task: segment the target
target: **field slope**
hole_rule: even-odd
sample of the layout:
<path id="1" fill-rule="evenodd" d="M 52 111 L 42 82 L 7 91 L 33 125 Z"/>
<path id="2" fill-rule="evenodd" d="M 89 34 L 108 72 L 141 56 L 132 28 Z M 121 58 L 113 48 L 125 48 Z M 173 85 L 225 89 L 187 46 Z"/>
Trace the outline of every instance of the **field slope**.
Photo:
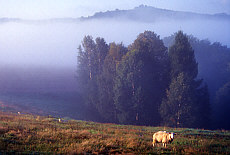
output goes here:
<path id="1" fill-rule="evenodd" d="M 183 128 L 150 127 L 142 126 L 121 125 L 111 124 L 106 124 L 90 122 L 74 120 L 67 120 L 63 119 L 59 123 L 58 118 L 32 115 L 21 115 L 12 113 L 0 112 L 0 154 L 17 153 L 33 154 L 40 153 L 76 154 L 84 153 L 95 154 L 113 154 L 117 153 L 120 154 L 124 153 L 145 154 L 149 153 L 154 154 L 166 153 L 173 154 L 230 154 L 230 131 L 217 131 Z M 165 130 L 171 132 L 175 132 L 175 140 L 164 149 L 161 144 L 156 147 L 152 148 L 152 134 L 160 130 Z"/>

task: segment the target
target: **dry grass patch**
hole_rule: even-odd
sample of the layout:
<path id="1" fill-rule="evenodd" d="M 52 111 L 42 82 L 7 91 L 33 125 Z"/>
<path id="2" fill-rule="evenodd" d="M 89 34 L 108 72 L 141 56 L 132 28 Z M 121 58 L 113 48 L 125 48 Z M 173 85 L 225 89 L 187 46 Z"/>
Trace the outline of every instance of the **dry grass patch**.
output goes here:
<path id="1" fill-rule="evenodd" d="M 57 118 L 41 116 L 27 115 L 21 115 L 10 113 L 0 112 L 0 153 L 19 153 L 32 154 L 36 153 L 65 154 L 80 154 L 84 153 L 105 154 L 119 154 L 124 153 L 128 154 L 132 153 L 137 154 L 202 154 L 230 154 L 230 132 L 226 130 L 220 131 L 201 130 L 197 129 L 156 127 L 133 126 L 127 125 L 105 124 L 73 120 L 58 122 Z M 168 130 L 166 131 L 176 132 L 175 139 L 172 144 L 167 145 L 167 148 L 163 148 L 161 144 L 156 147 L 152 147 L 152 137 L 153 133 L 160 130 Z"/>

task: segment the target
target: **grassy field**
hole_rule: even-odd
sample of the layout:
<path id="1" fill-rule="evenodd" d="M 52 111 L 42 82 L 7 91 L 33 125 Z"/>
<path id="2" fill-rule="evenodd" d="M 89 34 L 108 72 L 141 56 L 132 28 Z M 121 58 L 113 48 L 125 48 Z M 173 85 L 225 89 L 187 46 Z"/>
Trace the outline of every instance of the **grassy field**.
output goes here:
<path id="1" fill-rule="evenodd" d="M 57 118 L 33 115 L 20 115 L 12 113 L 0 112 L 0 154 L 17 153 L 34 154 L 39 153 L 51 154 L 55 153 L 60 154 L 79 154 L 83 153 L 96 154 L 134 154 L 159 154 L 163 153 L 167 154 L 230 154 L 230 132 L 225 130 L 221 131 L 203 130 L 199 129 L 179 128 L 156 127 L 136 126 L 126 125 L 106 124 L 82 121 L 74 120 L 67 120 L 63 119 L 60 123 Z M 157 147 L 152 147 L 152 137 L 153 133 L 160 130 L 164 130 L 176 133 L 174 141 L 165 148 L 164 149 L 160 143 Z"/>

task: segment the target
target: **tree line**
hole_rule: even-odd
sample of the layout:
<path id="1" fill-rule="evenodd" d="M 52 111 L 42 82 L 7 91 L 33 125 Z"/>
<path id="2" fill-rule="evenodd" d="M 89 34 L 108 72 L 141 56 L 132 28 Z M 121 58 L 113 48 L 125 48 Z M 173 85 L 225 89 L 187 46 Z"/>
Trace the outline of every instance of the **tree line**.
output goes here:
<path id="1" fill-rule="evenodd" d="M 230 48 L 227 47 L 218 42 L 211 43 L 208 39 L 200 40 L 189 34 L 188 38 L 191 45 L 194 50 L 196 60 L 199 63 L 198 78 L 203 78 L 208 87 L 210 99 L 211 109 L 211 122 L 212 120 L 211 127 L 214 129 L 230 129 L 230 120 L 225 118 L 230 118 L 230 113 L 227 111 L 230 111 L 230 54 Z M 166 48 L 172 46 L 175 40 L 175 34 L 172 35 L 163 39 Z"/>
<path id="2" fill-rule="evenodd" d="M 153 125 L 151 126 L 163 125 L 175 127 L 189 127 L 208 128 L 210 125 L 210 117 L 211 113 L 210 100 L 207 84 L 197 77 L 198 73 L 198 64 L 195 57 L 194 52 L 189 41 L 189 37 L 181 31 L 176 32 L 174 43 L 169 48 L 165 47 L 164 43 L 156 33 L 149 31 L 139 34 L 135 41 L 126 48 L 122 43 L 118 44 L 114 42 L 107 44 L 103 38 L 96 38 L 95 40 L 90 36 L 85 36 L 81 44 L 78 49 L 78 57 L 77 78 L 79 86 L 79 91 L 84 100 L 84 104 L 87 106 L 88 110 L 89 119 L 95 121 L 128 124 L 143 125 Z"/>

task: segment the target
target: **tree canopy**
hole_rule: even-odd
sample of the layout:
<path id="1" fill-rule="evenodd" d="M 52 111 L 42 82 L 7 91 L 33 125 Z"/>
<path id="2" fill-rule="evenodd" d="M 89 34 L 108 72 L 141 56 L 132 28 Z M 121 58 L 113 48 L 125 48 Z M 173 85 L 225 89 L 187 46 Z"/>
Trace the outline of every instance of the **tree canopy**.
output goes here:
<path id="1" fill-rule="evenodd" d="M 200 79 L 197 78 L 198 72 L 198 64 L 195 57 L 194 51 L 189 41 L 189 37 L 181 31 L 177 32 L 174 44 L 168 49 L 160 38 L 156 33 L 149 31 L 139 34 L 133 43 L 126 47 L 121 43 L 111 43 L 107 44 L 103 38 L 96 38 L 95 40 L 90 36 L 85 36 L 78 50 L 78 63 L 77 78 L 80 85 L 80 91 L 84 99 L 84 103 L 88 107 L 90 116 L 89 119 L 97 121 L 118 123 L 125 124 L 148 125 L 157 126 L 161 124 L 177 127 L 201 127 L 205 128 L 209 126 L 210 116 L 209 94 L 207 85 Z"/>

